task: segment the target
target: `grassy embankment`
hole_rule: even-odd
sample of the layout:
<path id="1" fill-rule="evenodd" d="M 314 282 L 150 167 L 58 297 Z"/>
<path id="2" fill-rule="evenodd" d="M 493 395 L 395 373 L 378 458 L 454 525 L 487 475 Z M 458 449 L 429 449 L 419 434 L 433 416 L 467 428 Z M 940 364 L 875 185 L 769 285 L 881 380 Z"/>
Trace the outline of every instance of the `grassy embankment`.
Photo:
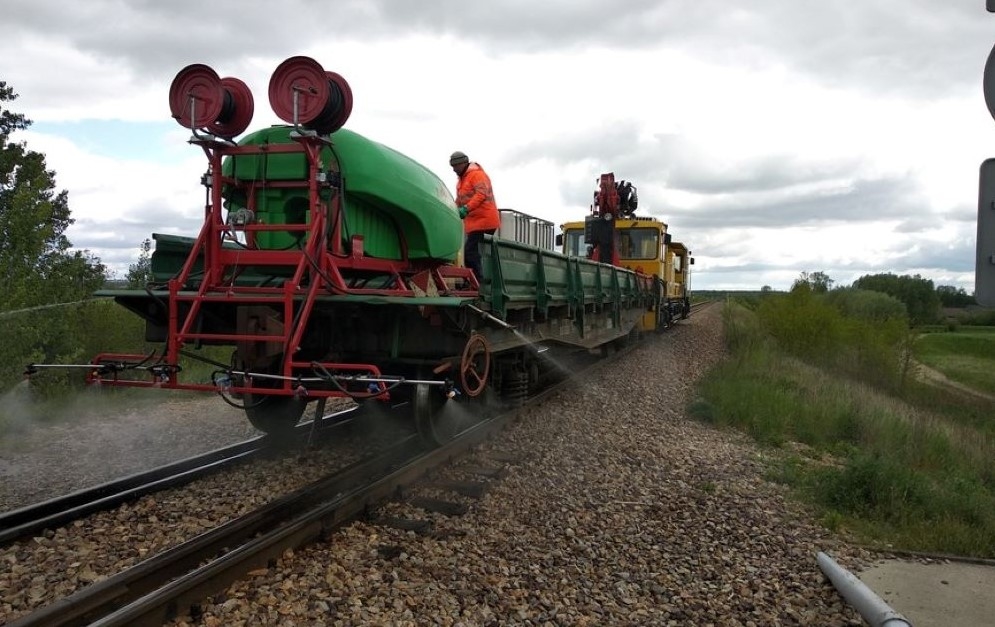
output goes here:
<path id="1" fill-rule="evenodd" d="M 914 342 L 914 334 L 884 296 L 852 291 L 846 294 L 815 295 L 807 292 L 765 296 L 753 302 L 727 302 L 724 312 L 725 331 L 732 357 L 704 378 L 691 413 L 712 423 L 739 428 L 777 452 L 768 458 L 770 478 L 789 485 L 797 496 L 814 507 L 827 527 L 848 533 L 864 543 L 903 549 L 995 558 L 995 402 L 925 384 L 912 377 L 912 349 L 939 370 L 970 355 L 972 362 L 965 370 L 976 375 L 995 373 L 995 352 L 962 348 L 959 337 Z M 978 333 L 983 341 L 995 341 L 995 334 Z M 967 343 L 979 347 L 978 336 Z"/>

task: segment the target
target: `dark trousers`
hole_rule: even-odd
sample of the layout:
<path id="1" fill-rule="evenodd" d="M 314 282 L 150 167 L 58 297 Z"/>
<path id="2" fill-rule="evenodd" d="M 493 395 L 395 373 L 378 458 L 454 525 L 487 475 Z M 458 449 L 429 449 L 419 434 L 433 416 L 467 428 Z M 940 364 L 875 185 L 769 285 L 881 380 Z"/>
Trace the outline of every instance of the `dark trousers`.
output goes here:
<path id="1" fill-rule="evenodd" d="M 490 230 L 470 232 L 466 234 L 464 249 L 464 265 L 469 268 L 472 269 L 478 281 L 482 281 L 483 279 L 480 249 L 484 234 L 489 234 L 493 235 L 496 229 L 490 229 Z"/>

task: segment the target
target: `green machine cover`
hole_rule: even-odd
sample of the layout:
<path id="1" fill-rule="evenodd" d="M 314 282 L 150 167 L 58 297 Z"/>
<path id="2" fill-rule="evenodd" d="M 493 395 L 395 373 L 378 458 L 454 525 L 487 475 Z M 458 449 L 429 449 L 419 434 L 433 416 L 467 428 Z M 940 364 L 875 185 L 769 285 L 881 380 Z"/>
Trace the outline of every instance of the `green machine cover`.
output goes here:
<path id="1" fill-rule="evenodd" d="M 401 259 L 403 235 L 410 259 L 455 260 L 464 243 L 462 225 L 451 194 L 443 182 L 427 168 L 397 151 L 343 128 L 330 135 L 332 145 L 322 151 L 322 167 L 339 172 L 343 178 L 345 215 L 342 237 L 347 241 L 354 234 L 363 234 L 365 252 L 368 256 L 390 259 Z M 224 176 L 233 176 L 241 183 L 255 182 L 256 186 L 255 211 L 259 221 L 270 224 L 300 224 L 308 220 L 307 188 L 281 187 L 280 182 L 306 180 L 308 170 L 305 154 L 296 153 L 239 155 L 225 158 L 222 168 Z M 293 127 L 277 125 L 251 133 L 240 140 L 239 145 L 284 144 L 294 142 L 289 136 Z M 260 248 L 291 249 L 302 246 L 303 236 L 295 232 L 271 231 L 256 234 Z M 232 210 L 248 205 L 244 190 L 233 188 L 225 191 L 227 209 Z"/>

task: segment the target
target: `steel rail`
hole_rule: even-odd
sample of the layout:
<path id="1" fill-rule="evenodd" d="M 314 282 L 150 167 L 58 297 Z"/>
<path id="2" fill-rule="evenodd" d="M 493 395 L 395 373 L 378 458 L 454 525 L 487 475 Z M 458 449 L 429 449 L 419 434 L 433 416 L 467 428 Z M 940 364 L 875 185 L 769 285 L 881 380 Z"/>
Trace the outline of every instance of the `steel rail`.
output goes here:
<path id="1" fill-rule="evenodd" d="M 377 457 L 356 463 L 333 475 L 275 500 L 262 507 L 171 548 L 117 574 L 98 582 L 10 623 L 10 627 L 83 625 L 112 620 L 108 624 L 142 624 L 132 617 L 116 623 L 110 618 L 117 609 L 131 607 L 136 599 L 147 598 L 139 607 L 147 607 L 149 597 L 162 600 L 159 619 L 147 620 L 144 624 L 162 624 L 175 610 L 177 597 L 171 597 L 169 591 L 179 585 L 197 583 L 196 575 L 216 563 L 231 565 L 238 558 L 254 558 L 253 564 L 262 565 L 280 554 L 259 553 L 262 547 L 283 536 L 323 502 L 337 503 L 342 494 L 351 494 L 370 476 L 380 476 L 410 459 L 417 436 L 412 435 Z M 180 578 L 163 588 L 163 584 L 175 577 Z M 319 533 L 325 528 L 320 525 L 312 531 Z M 206 567 L 196 568 L 209 559 Z"/>
<path id="2" fill-rule="evenodd" d="M 254 439 L 138 473 L 7 512 L 0 516 L 0 546 L 46 529 L 61 526 L 95 512 L 105 510 L 156 491 L 184 484 L 241 460 L 251 458 L 265 448 L 263 436 Z"/>
<path id="3" fill-rule="evenodd" d="M 403 491 L 404 487 L 418 480 L 433 468 L 447 463 L 498 433 L 514 420 L 521 408 L 516 408 L 484 420 L 464 431 L 453 441 L 442 447 L 421 451 L 404 463 L 364 485 L 357 485 L 288 520 L 271 533 L 256 538 L 151 592 L 101 619 L 89 624 L 93 627 L 111 627 L 141 625 L 159 625 L 183 613 L 178 610 L 196 605 L 254 569 L 268 566 L 288 549 L 296 549 L 319 539 L 338 527 L 368 512 L 378 504 Z M 573 384 L 573 376 L 529 398 L 529 402 L 537 402 Z M 607 363 L 620 358 L 638 345 L 633 345 L 605 359 L 598 360 L 594 364 Z M 338 475 L 331 480 L 336 485 L 349 482 Z M 47 624 L 40 623 L 12 623 L 11 627 Z M 358 479 L 368 470 L 357 470 L 350 473 Z M 420 442 L 417 436 L 412 436 L 407 442 Z M 322 498 L 312 494 L 310 499 Z M 322 488 L 327 493 L 334 489 Z"/>
<path id="4" fill-rule="evenodd" d="M 106 510 L 155 492 L 184 485 L 242 461 L 251 459 L 270 449 L 271 440 L 266 436 L 260 436 L 249 440 L 107 482 L 0 514 L 0 547 L 44 530 L 59 527 L 93 513 Z M 312 421 L 297 426 L 296 435 L 304 437 L 312 430 Z M 323 420 L 329 421 L 339 419 L 357 408 L 351 408 L 326 416 Z"/>
<path id="5" fill-rule="evenodd" d="M 443 464 L 484 441 L 503 428 L 518 415 L 521 408 L 514 408 L 491 417 L 461 432 L 455 440 L 440 448 L 425 450 L 418 436 L 412 435 L 376 458 L 358 463 L 144 561 L 137 565 L 83 589 L 10 623 L 10 627 L 93 625 L 157 625 L 173 618 L 185 608 L 198 603 L 255 568 L 265 567 L 285 551 L 315 541 L 335 528 L 361 515 L 423 476 L 430 469 Z M 537 402 L 575 382 L 575 374 L 530 397 L 529 402 Z M 607 358 L 594 360 L 592 365 L 619 359 L 638 344 L 633 344 Z"/>

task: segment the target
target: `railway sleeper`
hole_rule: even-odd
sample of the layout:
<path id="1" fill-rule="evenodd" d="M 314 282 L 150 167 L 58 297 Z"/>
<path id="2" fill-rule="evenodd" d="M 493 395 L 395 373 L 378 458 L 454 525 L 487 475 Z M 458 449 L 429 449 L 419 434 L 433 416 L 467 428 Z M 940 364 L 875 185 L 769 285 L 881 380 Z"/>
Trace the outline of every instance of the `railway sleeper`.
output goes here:
<path id="1" fill-rule="evenodd" d="M 440 480 L 432 483 L 430 487 L 453 491 L 457 494 L 471 498 L 477 499 L 481 499 L 488 489 L 488 484 L 483 482 L 471 481 L 447 480 Z"/>
<path id="2" fill-rule="evenodd" d="M 448 516 L 461 516 L 467 513 L 470 508 L 466 505 L 449 501 L 428 497 L 419 496 L 413 498 L 408 502 L 411 506 L 431 512 L 439 513 Z"/>

